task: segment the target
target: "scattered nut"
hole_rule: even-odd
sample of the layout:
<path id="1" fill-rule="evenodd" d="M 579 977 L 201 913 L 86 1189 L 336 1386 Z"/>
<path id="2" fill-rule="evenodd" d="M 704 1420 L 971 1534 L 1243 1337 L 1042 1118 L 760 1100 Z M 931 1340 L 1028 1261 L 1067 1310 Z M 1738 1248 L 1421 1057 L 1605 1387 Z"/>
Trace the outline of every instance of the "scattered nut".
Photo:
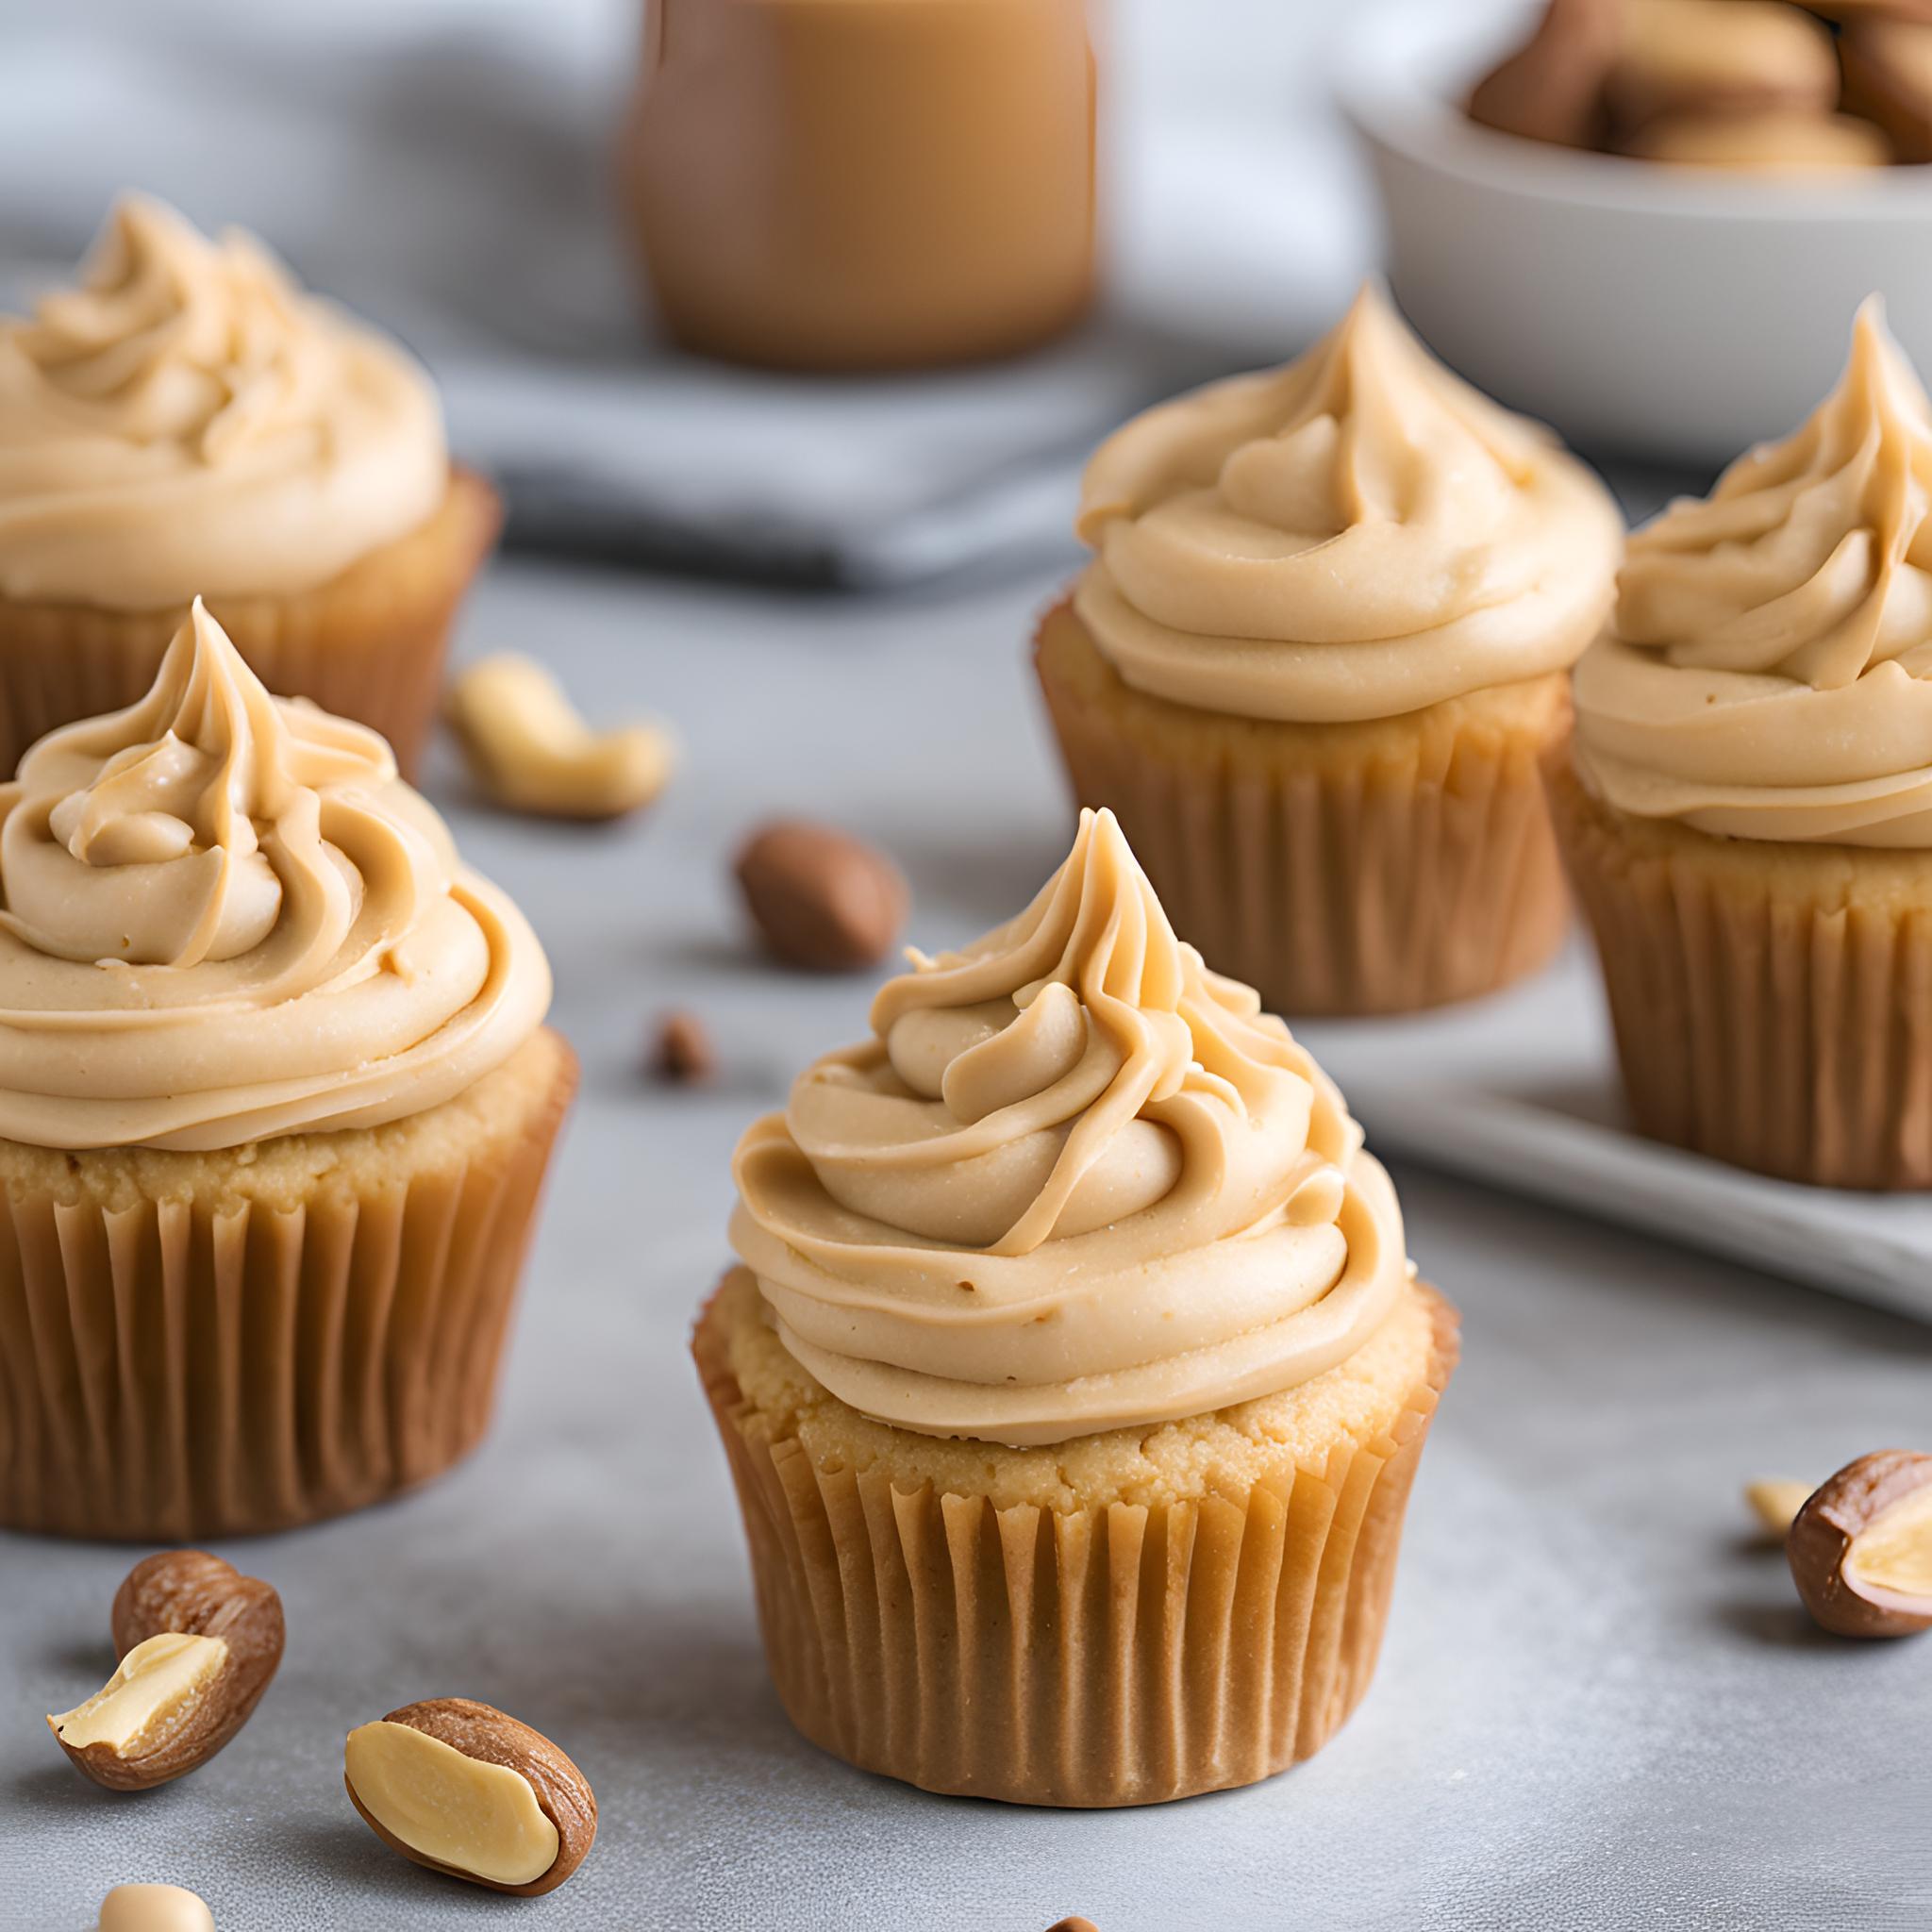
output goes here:
<path id="1" fill-rule="evenodd" d="M 1921 163 L 1932 160 L 1932 61 L 1927 60 L 1926 21 L 1857 17 L 1856 0 L 1851 8 L 1840 8 L 1846 14 L 1839 46 L 1844 86 L 1843 108 L 1875 122 L 1890 136 L 1899 161 Z"/>
<path id="2" fill-rule="evenodd" d="M 1883 167 L 1892 160 L 1891 147 L 1883 133 L 1868 121 L 1852 116 L 1774 110 L 1757 114 L 1670 115 L 1655 118 L 1624 143 L 1622 151 L 1636 158 L 1674 165 L 1803 171 L 1829 168 Z"/>
<path id="3" fill-rule="evenodd" d="M 666 1014 L 659 1024 L 652 1054 L 652 1068 L 660 1078 L 673 1084 L 698 1084 L 708 1080 L 716 1072 L 716 1057 L 708 1032 L 695 1013 L 680 1010 Z"/>
<path id="4" fill-rule="evenodd" d="M 1617 55 L 1622 25 L 1620 0 L 1552 0 L 1530 40 L 1478 83 L 1467 105 L 1470 117 L 1480 125 L 1521 137 L 1581 148 L 1594 147 L 1604 139 L 1607 122 L 1603 92 Z"/>
<path id="5" fill-rule="evenodd" d="M 546 1893 L 565 1882 L 590 1850 L 596 1833 L 597 1808 L 591 1789 L 577 1767 L 548 1739 L 491 1707 L 469 1699 L 448 1698 L 416 1703 L 349 1733 L 345 1750 L 345 1784 L 353 1806 L 381 1840 L 420 1865 L 498 1890 L 530 1896 Z"/>
<path id="6" fill-rule="evenodd" d="M 1803 1505 L 1790 1529 L 1786 1551 L 1798 1591 L 1812 1617 L 1826 1629 L 1847 1637 L 1882 1638 L 1913 1634 L 1932 1626 L 1932 1455 L 1888 1449 L 1860 1457 L 1833 1475 Z"/>
<path id="7" fill-rule="evenodd" d="M 250 1717 L 279 1667 L 286 1641 L 282 1602 L 274 1587 L 262 1579 L 242 1575 L 230 1563 L 206 1551 L 182 1549 L 158 1553 L 138 1563 L 119 1587 L 111 1611 L 111 1630 L 116 1651 L 124 1657 L 151 1637 L 167 1632 L 219 1638 L 228 1645 L 228 1660 L 223 1687 L 224 1727 L 208 1744 L 208 1757 L 223 1747 Z"/>
<path id="8" fill-rule="evenodd" d="M 214 1932 L 214 1920 L 207 1904 L 194 1892 L 174 1885 L 142 1883 L 119 1885 L 108 1893 L 100 1908 L 96 1932 Z"/>
<path id="9" fill-rule="evenodd" d="M 1761 0 L 1624 0 L 1620 11 L 1618 51 L 1607 89 L 1612 114 L 1626 135 L 1665 115 L 1686 113 L 1713 118 L 1776 110 L 1825 115 L 1839 101 L 1840 75 L 1831 32 L 1822 22 L 1794 7 L 1761 4 Z"/>
<path id="10" fill-rule="evenodd" d="M 591 731 L 548 669 L 527 658 L 508 652 L 488 658 L 460 674 L 449 691 L 446 713 L 478 785 L 500 806 L 540 815 L 583 820 L 609 820 L 652 803 L 667 784 L 675 759 L 669 732 L 656 724 L 637 724 L 601 732 Z"/>
<path id="11" fill-rule="evenodd" d="M 1767 1540 L 1782 1543 L 1798 1511 L 1812 1493 L 1811 1486 L 1802 1481 L 1788 1479 L 1760 1479 L 1747 1485 L 1744 1491 L 1745 1500 L 1757 1517 Z"/>
<path id="12" fill-rule="evenodd" d="M 51 1730 L 70 1759 L 92 1779 L 110 1790 L 145 1790 L 198 1769 L 234 1734 L 228 1706 L 230 1646 L 220 1637 L 163 1632 L 131 1648 L 103 1690 L 72 1710 L 47 1719 Z"/>
<path id="13" fill-rule="evenodd" d="M 741 850 L 734 869 L 751 916 L 771 950 L 786 962 L 813 971 L 852 971 L 877 963 L 889 951 L 903 926 L 908 909 L 908 887 L 895 866 L 873 847 L 829 827 L 798 821 L 779 821 L 761 826 Z"/>
<path id="14" fill-rule="evenodd" d="M 1048 1932 L 1098 1932 L 1098 1928 L 1087 1918 L 1076 1916 L 1070 1916 L 1059 1921 L 1048 1928 Z"/>

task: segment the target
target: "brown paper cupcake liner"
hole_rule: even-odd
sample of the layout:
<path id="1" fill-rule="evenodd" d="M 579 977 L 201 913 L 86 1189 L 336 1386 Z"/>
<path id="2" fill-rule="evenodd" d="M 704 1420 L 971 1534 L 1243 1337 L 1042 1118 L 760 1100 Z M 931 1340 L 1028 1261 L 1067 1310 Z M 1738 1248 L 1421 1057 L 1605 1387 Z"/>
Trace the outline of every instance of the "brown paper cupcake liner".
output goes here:
<path id="1" fill-rule="evenodd" d="M 285 1528 L 388 1498 L 437 1475 L 476 1445 L 490 1418 L 502 1346 L 550 1151 L 575 1083 L 575 1062 L 559 1041 L 555 1072 L 510 1130 L 456 1160 L 400 1170 L 351 1189 L 319 1185 L 304 1204 L 285 1210 L 244 1200 L 145 1197 L 131 1188 L 78 1203 L 0 1193 L 0 1524 L 22 1531 L 164 1542 Z"/>
<path id="2" fill-rule="evenodd" d="M 288 598 L 217 596 L 208 606 L 271 691 L 310 698 L 325 709 L 372 725 L 391 741 L 405 776 L 414 772 L 438 713 L 448 639 L 459 603 L 495 539 L 501 512 L 494 491 L 478 475 L 458 469 L 441 509 L 420 529 L 376 551 L 322 588 Z M 0 780 L 10 777 L 24 751 L 46 730 L 136 703 L 151 686 L 168 643 L 186 615 L 186 608 L 130 612 L 0 599 Z"/>
<path id="3" fill-rule="evenodd" d="M 1112 807 L 1171 918 L 1214 970 L 1255 985 L 1269 1008 L 1291 1016 L 1398 1013 L 1485 994 L 1541 968 L 1555 955 L 1568 924 L 1569 908 L 1538 774 L 1541 754 L 1568 725 L 1564 681 L 1557 676 L 1366 725 L 1314 726 L 1221 717 L 1127 688 L 1095 649 L 1065 604 L 1042 625 L 1036 655 L 1042 689 L 1078 804 Z"/>
<path id="4" fill-rule="evenodd" d="M 1566 749 L 1551 755 L 1546 774 L 1562 853 L 1597 944 L 1627 1101 L 1643 1134 L 1755 1172 L 1826 1186 L 1890 1190 L 1932 1188 L 1932 857 L 1716 838 L 1677 825 L 1635 820 L 1599 803 L 1582 786 Z"/>
<path id="5" fill-rule="evenodd" d="M 1065 1807 L 1153 1803 L 1258 1781 L 1315 1753 L 1367 1690 L 1386 1623 L 1406 1503 L 1430 1420 L 1457 1357 L 1457 1320 L 1449 1304 L 1426 1289 L 1434 1327 L 1431 1365 L 1387 1435 L 1364 1442 L 1344 1437 L 1319 1470 L 1295 1468 L 1243 1493 L 1150 1507 L 1120 1503 L 1060 1513 L 1030 1505 L 998 1508 L 984 1497 L 897 1489 L 886 1474 L 814 1463 L 796 1439 L 754 1443 L 741 1424 L 747 1409 L 717 1324 L 701 1319 L 692 1347 L 740 1495 L 770 1671 L 789 1716 L 808 1739 L 851 1763 L 935 1791 Z"/>

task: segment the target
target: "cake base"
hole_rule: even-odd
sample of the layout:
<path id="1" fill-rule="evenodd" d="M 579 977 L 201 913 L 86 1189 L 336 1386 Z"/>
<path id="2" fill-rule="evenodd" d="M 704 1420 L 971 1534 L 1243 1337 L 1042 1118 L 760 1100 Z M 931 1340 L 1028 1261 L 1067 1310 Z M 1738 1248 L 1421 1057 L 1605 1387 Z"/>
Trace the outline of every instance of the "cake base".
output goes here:
<path id="1" fill-rule="evenodd" d="M 371 553 L 325 585 L 284 597 L 210 595 L 207 606 L 263 683 L 277 695 L 307 697 L 327 711 L 369 724 L 390 741 L 404 776 L 413 774 L 440 710 L 444 659 L 457 608 L 495 540 L 502 513 L 494 490 L 480 477 L 458 467 L 441 508 L 420 528 Z M 187 605 L 132 612 L 55 602 L 0 600 L 0 783 L 13 774 L 22 753 L 47 730 L 136 704 L 152 686 L 168 645 L 188 614 Z"/>
<path id="2" fill-rule="evenodd" d="M 1061 1807 L 1157 1803 L 1263 1779 L 1321 1748 L 1366 1692 L 1386 1622 L 1406 1502 L 1430 1420 L 1457 1357 L 1457 1316 L 1445 1299 L 1418 1284 L 1357 1357 L 1283 1394 L 1191 1421 L 1030 1450 L 919 1437 L 859 1417 L 805 1375 L 764 1324 L 755 1281 L 735 1269 L 702 1312 L 692 1348 L 731 1466 L 743 1515 L 769 1666 L 787 1712 L 806 1737 L 853 1764 L 936 1791 Z"/>
<path id="3" fill-rule="evenodd" d="M 298 1135 L 206 1154 L 118 1148 L 67 1153 L 0 1141 L 0 1526 L 39 1533 L 169 1542 L 285 1528 L 390 1498 L 438 1474 L 476 1446 L 491 1416 L 501 1350 L 551 1147 L 577 1079 L 575 1055 L 547 1028 L 466 1091 L 423 1113 L 375 1127 Z"/>
<path id="4" fill-rule="evenodd" d="M 1719 838 L 1671 823 L 1636 819 L 1591 795 L 1565 747 L 1549 757 L 1546 776 L 1554 819 L 1573 881 L 1596 940 L 1626 1096 L 1638 1129 L 1652 1138 L 1779 1178 L 1860 1190 L 1915 1190 L 1932 1187 L 1932 854 Z"/>
<path id="5" fill-rule="evenodd" d="M 1214 970 L 1254 985 L 1269 1009 L 1288 1016 L 1366 1015 L 1420 1009 L 1491 992 L 1546 965 L 1568 929 L 1569 907 L 1539 777 L 1539 759 L 1569 729 L 1568 680 L 1559 673 L 1470 694 L 1398 717 L 1357 724 L 1311 724 L 1242 718 L 1191 708 L 1129 688 L 1095 645 L 1070 601 L 1050 609 L 1036 635 L 1035 663 L 1078 804 L 1113 808 L 1174 923 Z"/>

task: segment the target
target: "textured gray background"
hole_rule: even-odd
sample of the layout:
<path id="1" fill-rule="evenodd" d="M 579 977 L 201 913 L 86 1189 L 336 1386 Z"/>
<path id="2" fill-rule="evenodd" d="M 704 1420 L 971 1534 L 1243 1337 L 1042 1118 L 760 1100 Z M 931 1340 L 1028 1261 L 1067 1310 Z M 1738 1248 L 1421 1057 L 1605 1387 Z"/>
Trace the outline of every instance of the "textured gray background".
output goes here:
<path id="1" fill-rule="evenodd" d="M 1932 1443 L 1932 1331 L 1404 1167 L 1412 1253 L 1465 1310 L 1467 1355 L 1424 1457 L 1382 1671 L 1362 1710 L 1321 1757 L 1263 1788 L 1143 1812 L 1061 1815 L 934 1798 L 844 1769 L 791 1732 L 763 1676 L 733 1504 L 685 1347 L 693 1308 L 724 1263 L 730 1144 L 808 1057 L 859 1031 L 867 982 L 799 980 L 760 964 L 742 944 L 724 865 L 738 832 L 769 809 L 822 812 L 891 845 L 916 886 L 915 938 L 952 942 L 1017 909 L 1061 854 L 1067 821 L 1021 649 L 1047 583 L 944 601 L 816 602 L 502 565 L 473 606 L 468 646 L 540 649 L 599 712 L 658 708 L 684 733 L 687 768 L 654 815 L 607 833 L 528 826 L 468 808 L 446 763 L 429 780 L 472 857 L 523 900 L 557 961 L 558 1009 L 587 1067 L 527 1283 L 494 1435 L 469 1466 L 400 1506 L 226 1553 L 282 1590 L 292 1637 L 282 1674 L 248 1729 L 199 1775 L 142 1797 L 100 1793 L 63 1762 L 40 1721 L 105 1680 L 108 1603 L 133 1552 L 0 1538 L 0 1927 L 83 1932 L 110 1883 L 170 1878 L 202 1890 L 225 1932 L 317 1932 L 540 1922 L 553 1927 L 1033 1932 L 1075 1910 L 1112 1932 L 1392 1928 L 1880 1928 L 1932 1924 L 1932 1640 L 1857 1649 L 1822 1637 L 1801 1618 L 1779 1557 L 1745 1547 L 1738 1487 L 1759 1473 L 1820 1474 L 1880 1442 Z M 603 1828 L 581 1874 L 547 1901 L 501 1900 L 420 1872 L 383 1850 L 352 1815 L 339 1782 L 344 1731 L 405 1701 L 441 1693 L 489 1699 L 557 1737 L 595 1782 Z M 649 1017 L 674 1003 L 699 1008 L 718 1035 L 727 1075 L 708 1092 L 664 1092 L 636 1073 Z"/>

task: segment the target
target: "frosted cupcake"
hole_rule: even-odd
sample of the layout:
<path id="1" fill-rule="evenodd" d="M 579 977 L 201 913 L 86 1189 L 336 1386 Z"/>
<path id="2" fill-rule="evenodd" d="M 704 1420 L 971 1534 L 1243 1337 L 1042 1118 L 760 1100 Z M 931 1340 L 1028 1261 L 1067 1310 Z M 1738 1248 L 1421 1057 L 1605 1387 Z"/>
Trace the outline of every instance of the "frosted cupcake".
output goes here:
<path id="1" fill-rule="evenodd" d="M 1078 530 L 1098 554 L 1068 601 L 1048 613 L 1036 641 L 1037 668 L 1078 800 L 1115 808 L 1165 904 L 1206 956 L 1288 1014 L 1394 1012 L 1485 993 L 1545 963 L 1564 931 L 1568 909 L 1537 774 L 1540 756 L 1569 728 L 1565 673 L 1603 623 L 1621 544 L 1622 520 L 1601 484 L 1540 428 L 1493 406 L 1431 359 L 1370 288 L 1331 335 L 1287 369 L 1219 382 L 1145 413 L 1104 443 L 1088 468 Z"/>
<path id="2" fill-rule="evenodd" d="M 369 729 L 269 695 L 198 600 L 140 705 L 44 737 L 0 792 L 0 1523 L 12 1528 L 159 1541 L 281 1527 L 372 1502 L 431 1477 L 475 1443 L 487 1421 L 505 1326 L 551 1144 L 575 1081 L 571 1050 L 542 1024 L 551 975 L 534 934 L 501 892 L 460 865 L 442 822 L 397 775 L 388 746 Z"/>
<path id="3" fill-rule="evenodd" d="M 808 1737 L 851 1762 L 937 1790 L 1071 1807 L 1141 1804 L 1261 1779 L 1321 1747 L 1367 1689 L 1386 1616 L 1406 1499 L 1428 1423 L 1456 1359 L 1456 1315 L 1409 1268 L 1395 1195 L 1331 1084 L 1248 989 L 1213 975 L 1176 937 L 1111 814 L 1084 813 L 1071 857 L 1022 916 L 958 953 L 924 958 L 877 994 L 869 1041 L 818 1061 L 739 1145 L 733 1241 L 741 1260 L 702 1313 L 693 1348 L 740 1492 L 771 1670 L 789 1713 Z"/>
<path id="4" fill-rule="evenodd" d="M 10 774 L 26 744 L 53 726 L 134 703 L 152 684 L 164 649 L 199 593 L 267 685 L 376 727 L 410 771 L 435 718 L 446 640 L 459 601 L 494 539 L 500 512 L 488 484 L 450 463 L 437 396 L 425 372 L 395 343 L 299 291 L 258 242 L 233 231 L 211 242 L 160 203 L 132 197 L 118 205 L 77 290 L 47 296 L 31 318 L 0 318 L 0 774 Z"/>
<path id="5" fill-rule="evenodd" d="M 1682 500 L 1632 538 L 1613 623 L 1577 667 L 1575 751 L 1550 763 L 1551 796 L 1567 859 L 1595 933 L 1631 1110 L 1643 1132 L 1743 1166 L 1795 1179 L 1862 1188 L 1932 1187 L 1932 408 L 1872 302 L 1858 314 L 1849 365 L 1837 390 L 1793 436 L 1741 457 L 1703 501 Z"/>

